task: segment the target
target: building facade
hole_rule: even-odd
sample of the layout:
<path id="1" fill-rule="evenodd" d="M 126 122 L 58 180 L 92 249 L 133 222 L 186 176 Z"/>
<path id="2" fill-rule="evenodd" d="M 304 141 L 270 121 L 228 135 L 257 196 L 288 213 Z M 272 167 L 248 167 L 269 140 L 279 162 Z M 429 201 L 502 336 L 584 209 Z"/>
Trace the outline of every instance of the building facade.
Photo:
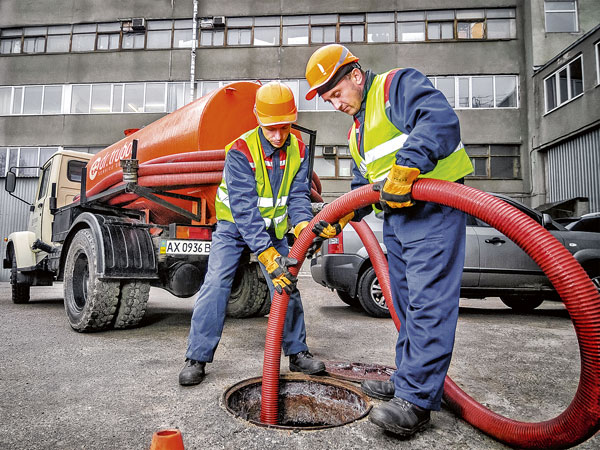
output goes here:
<path id="1" fill-rule="evenodd" d="M 554 187 L 561 174 L 547 175 L 557 161 L 568 160 L 573 146 L 585 145 L 597 156 L 598 100 L 598 36 L 594 30 L 600 21 L 600 11 L 595 0 L 552 1 L 536 0 L 466 0 L 454 3 L 440 0 L 334 0 L 329 2 L 276 0 L 248 1 L 139 0 L 128 2 L 112 0 L 3 0 L 0 4 L 0 179 L 12 165 L 40 166 L 58 147 L 96 152 L 122 138 L 124 129 L 141 127 L 228 82 L 240 80 L 283 80 L 296 92 L 301 126 L 317 130 L 317 172 L 322 180 L 324 196 L 330 200 L 350 190 L 351 161 L 346 138 L 352 120 L 318 99 L 305 101 L 304 64 L 319 45 L 335 42 L 344 44 L 359 58 L 363 68 L 381 72 L 397 67 L 414 67 L 424 73 L 446 96 L 460 118 L 463 141 L 476 169 L 466 183 L 479 189 L 505 193 L 535 206 L 571 193 Z M 585 78 L 582 94 L 574 88 L 549 111 L 545 111 L 544 79 L 559 70 L 565 57 L 571 63 L 579 47 L 564 51 L 580 41 Z M 27 226 L 27 207 L 0 190 L 0 237 Z M 20 172 L 20 197 L 34 198 L 36 169 L 31 167 Z M 572 112 L 584 105 L 584 127 Z M 576 66 L 568 71 L 571 81 L 577 76 Z M 599 196 L 598 192 L 580 192 L 576 195 Z M 7 271 L 0 271 L 0 280 L 7 280 Z M 193 26 L 195 4 L 197 28 Z"/>

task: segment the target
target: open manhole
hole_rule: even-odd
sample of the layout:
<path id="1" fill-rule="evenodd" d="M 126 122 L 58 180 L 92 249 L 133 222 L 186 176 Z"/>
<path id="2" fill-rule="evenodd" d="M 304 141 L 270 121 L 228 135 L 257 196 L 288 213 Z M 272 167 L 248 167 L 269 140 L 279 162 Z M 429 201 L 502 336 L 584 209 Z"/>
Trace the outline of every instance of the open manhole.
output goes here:
<path id="1" fill-rule="evenodd" d="M 278 409 L 279 416 L 278 425 L 265 424 L 260 421 L 262 377 L 257 377 L 242 381 L 232 386 L 224 392 L 223 401 L 226 408 L 232 414 L 256 425 L 283 429 L 304 430 L 313 430 L 341 426 L 362 418 L 366 416 L 371 407 L 368 401 L 368 397 L 357 388 L 342 381 L 326 377 L 312 377 L 300 374 L 287 374 L 280 377 Z"/>

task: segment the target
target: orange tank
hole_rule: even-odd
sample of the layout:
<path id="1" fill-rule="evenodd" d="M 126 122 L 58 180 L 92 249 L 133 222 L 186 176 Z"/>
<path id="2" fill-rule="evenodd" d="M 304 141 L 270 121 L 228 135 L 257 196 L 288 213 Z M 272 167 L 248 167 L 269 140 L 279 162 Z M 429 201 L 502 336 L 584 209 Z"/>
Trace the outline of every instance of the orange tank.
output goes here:
<path id="1" fill-rule="evenodd" d="M 140 176 L 143 167 L 158 162 L 164 163 L 170 160 L 169 155 L 224 149 L 227 144 L 245 132 L 257 126 L 257 122 L 253 112 L 255 94 L 261 84 L 250 82 L 236 82 L 219 89 L 177 110 L 133 133 L 95 155 L 88 164 L 86 187 L 88 196 L 97 194 L 113 186 L 122 180 L 120 160 L 131 158 L 133 140 L 138 139 L 137 156 L 140 166 Z M 214 201 L 216 190 L 220 180 L 217 169 L 207 181 L 194 181 L 207 174 L 187 174 L 181 179 L 192 180 L 173 184 L 173 178 L 179 175 L 172 171 L 160 178 L 155 174 L 149 186 L 160 187 L 161 179 L 165 180 L 164 190 L 196 197 L 206 207 L 205 221 L 214 222 Z M 150 201 L 143 198 L 133 198 L 131 195 L 112 202 L 124 207 L 148 211 L 149 218 L 153 223 L 189 222 L 189 220 Z M 197 214 L 197 203 L 186 200 L 168 198 L 169 202 Z M 140 186 L 144 183 L 140 177 Z"/>

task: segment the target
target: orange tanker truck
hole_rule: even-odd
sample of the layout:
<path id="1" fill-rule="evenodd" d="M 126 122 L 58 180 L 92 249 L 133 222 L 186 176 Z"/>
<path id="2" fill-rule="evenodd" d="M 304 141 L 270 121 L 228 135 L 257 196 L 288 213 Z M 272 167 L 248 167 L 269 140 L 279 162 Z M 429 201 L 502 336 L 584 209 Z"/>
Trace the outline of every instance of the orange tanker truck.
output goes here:
<path id="1" fill-rule="evenodd" d="M 57 151 L 42 167 L 35 201 L 30 204 L 29 230 L 12 233 L 8 238 L 3 267 L 11 270 L 12 301 L 16 303 L 28 303 L 31 286 L 47 286 L 63 280 L 65 310 L 71 327 L 78 331 L 136 327 L 144 316 L 151 286 L 160 287 L 179 297 L 190 297 L 198 291 L 204 279 L 213 228 L 216 221 L 214 202 L 225 159 L 224 147 L 244 132 L 257 126 L 253 110 L 255 94 L 260 85 L 252 82 L 238 82 L 219 89 L 138 130 L 127 130 L 125 138 L 94 155 L 66 150 Z M 270 307 L 268 289 L 255 257 L 248 252 L 238 270 L 228 307 L 228 314 L 236 318 L 267 314 Z M 295 125 L 294 133 L 300 138 L 308 136 L 311 167 L 316 133 Z M 11 167 L 6 178 L 6 190 L 14 196 L 17 167 Z M 314 173 L 310 182 L 313 201 L 321 201 L 319 178 Z"/>

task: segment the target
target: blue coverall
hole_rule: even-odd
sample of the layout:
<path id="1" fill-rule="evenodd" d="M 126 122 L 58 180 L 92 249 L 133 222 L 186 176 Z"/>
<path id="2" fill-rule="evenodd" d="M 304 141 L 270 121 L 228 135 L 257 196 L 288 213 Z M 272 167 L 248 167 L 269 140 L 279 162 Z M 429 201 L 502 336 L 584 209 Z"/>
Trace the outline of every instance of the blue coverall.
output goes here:
<path id="1" fill-rule="evenodd" d="M 399 209 L 384 216 L 383 237 L 387 252 L 394 307 L 401 322 L 396 348 L 396 370 L 391 378 L 395 386 L 395 395 L 423 408 L 435 410 L 440 409 L 444 381 L 451 359 L 457 322 L 461 279 L 464 262 L 466 225 L 465 216 L 461 211 L 431 202 L 416 202 L 414 206 Z M 434 88 L 424 75 L 413 69 L 400 69 L 393 76 L 389 90 L 389 103 L 386 107 L 386 115 L 398 129 L 409 136 L 396 155 L 396 164 L 419 168 L 422 174 L 431 171 L 439 159 L 449 156 L 460 142 L 460 130 L 458 118 L 442 93 Z M 367 70 L 363 102 L 360 110 L 354 117 L 357 129 L 360 153 L 364 158 L 363 139 L 366 96 L 375 75 Z M 368 183 L 354 164 L 352 189 Z M 353 220 L 359 220 L 371 211 L 364 209 L 358 212 Z"/>
<path id="2" fill-rule="evenodd" d="M 226 309 L 234 278 L 241 254 L 246 245 L 257 255 L 273 245 L 281 255 L 287 256 L 289 249 L 286 239 L 277 239 L 272 229 L 268 230 L 257 206 L 258 197 L 255 176 L 245 155 L 236 148 L 235 143 L 227 154 L 224 169 L 231 210 L 235 223 L 222 220 L 218 221 L 216 229 L 213 235 L 206 276 L 195 303 L 188 340 L 187 358 L 204 362 L 212 362 L 214 354 L 220 340 L 226 315 Z M 307 351 L 304 315 L 299 292 L 296 288 L 290 296 L 283 332 L 282 345 L 285 356 Z M 305 158 L 292 184 L 288 199 L 288 215 L 292 224 L 312 220 L 309 189 L 307 184 L 308 168 L 308 158 Z M 273 167 L 267 167 L 269 178 L 273 192 L 279 192 L 284 170 L 280 165 L 280 155 L 290 143 L 290 136 L 280 150 L 274 148 L 260 130 L 259 134 L 262 147 L 267 158 L 272 157 Z M 267 281 L 272 298 L 273 286 L 271 279 L 263 265 L 259 263 Z"/>

